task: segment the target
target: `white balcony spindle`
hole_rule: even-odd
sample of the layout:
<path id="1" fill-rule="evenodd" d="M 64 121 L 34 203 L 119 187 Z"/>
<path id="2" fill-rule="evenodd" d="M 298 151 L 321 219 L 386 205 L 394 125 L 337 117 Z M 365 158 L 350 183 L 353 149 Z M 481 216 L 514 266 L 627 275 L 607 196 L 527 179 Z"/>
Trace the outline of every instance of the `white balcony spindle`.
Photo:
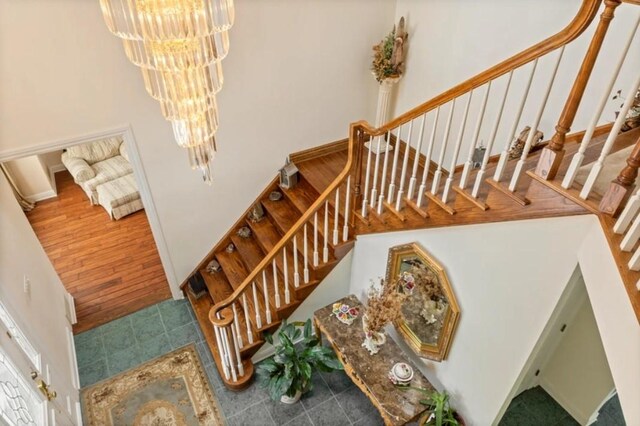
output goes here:
<path id="1" fill-rule="evenodd" d="M 473 96 L 473 90 L 469 94 L 464 110 L 461 124 L 454 148 L 453 154 L 451 160 L 447 178 L 444 187 L 442 195 L 442 201 L 447 204 L 448 198 L 452 185 L 459 154 L 464 136 L 470 104 Z"/>
<path id="2" fill-rule="evenodd" d="M 481 108 L 478 114 L 475 128 L 471 145 L 470 143 L 467 159 L 464 165 L 460 180 L 459 187 L 462 189 L 466 189 L 467 181 L 473 165 L 473 156 L 477 146 L 486 108 L 491 89 L 492 81 L 489 81 L 481 103 Z"/>
<path id="3" fill-rule="evenodd" d="M 640 72 L 627 93 L 627 97 L 618 115 L 603 147 L 599 157 L 592 167 L 579 196 L 583 199 L 587 199 L 592 188 L 604 165 L 606 158 L 609 154 L 624 122 L 628 112 L 635 99 L 635 96 L 640 86 Z"/>
<path id="4" fill-rule="evenodd" d="M 298 235 L 294 235 L 293 240 L 293 251 L 294 273 L 294 287 L 297 288 L 299 287 L 300 283 L 299 267 L 298 260 L 297 236 Z"/>
<path id="5" fill-rule="evenodd" d="M 547 85 L 543 100 L 540 106 L 526 141 L 520 158 L 516 164 L 509 186 L 509 190 L 512 192 L 516 191 L 517 185 L 522 174 L 523 169 L 534 139 L 535 134 L 538 128 L 548 100 L 565 48 L 564 44 L 560 49 L 556 60 L 552 74 Z"/>
<path id="6" fill-rule="evenodd" d="M 379 168 L 380 158 L 380 152 L 381 142 L 383 138 L 382 136 L 376 136 L 377 140 L 376 158 L 375 160 L 373 180 L 372 184 L 370 202 L 370 208 L 374 208 L 377 201 L 377 185 Z"/>
<path id="7" fill-rule="evenodd" d="M 252 283 L 252 289 L 253 303 L 255 311 L 255 314 L 256 326 L 258 329 L 262 328 L 262 320 L 260 311 L 259 306 L 256 285 L 255 281 L 253 282 Z"/>
<path id="8" fill-rule="evenodd" d="M 621 55 L 617 63 L 607 86 L 603 92 L 600 102 L 592 117 L 583 137 L 578 152 L 573 156 L 569 167 L 561 184 L 563 188 L 567 189 L 572 186 L 578 171 L 583 162 L 585 153 L 593 136 L 596 127 L 601 117 L 603 111 L 610 99 L 611 93 L 622 66 L 624 63 L 627 55 L 640 23 L 640 16 L 639 16 L 632 30 Z"/>
<path id="9" fill-rule="evenodd" d="M 640 209 L 640 190 L 638 190 L 630 197 L 627 203 L 615 224 L 613 228 L 614 233 L 619 234 L 623 234 L 627 229 L 629 225 Z"/>
<path id="10" fill-rule="evenodd" d="M 305 223 L 303 230 L 303 259 L 304 263 L 303 274 L 303 279 L 305 284 L 309 283 L 309 265 L 308 252 L 307 223 Z"/>
<path id="11" fill-rule="evenodd" d="M 419 187 L 416 201 L 416 205 L 420 208 L 422 207 L 422 201 L 424 197 L 426 190 L 426 186 L 428 174 L 430 168 L 431 162 L 431 158 L 435 141 L 436 133 L 440 111 L 440 107 L 438 107 L 435 112 L 435 116 L 431 132 L 430 138 L 425 156 L 425 164 L 422 175 L 420 187 Z"/>
<path id="12" fill-rule="evenodd" d="M 437 195 L 440 182 L 443 173 L 442 170 L 442 166 L 443 164 L 449 137 L 453 115 L 455 107 L 456 100 L 455 98 L 452 102 L 446 124 L 441 149 L 438 160 L 437 166 L 432 183 L 431 194 Z"/>
<path id="13" fill-rule="evenodd" d="M 427 114 L 426 113 L 422 115 L 422 119 L 419 132 L 419 136 L 415 151 L 415 155 L 413 163 L 411 176 L 408 187 L 407 192 L 407 199 L 412 200 L 414 195 L 415 190 L 417 181 L 417 174 L 422 147 L 424 131 L 425 123 Z"/>
<path id="14" fill-rule="evenodd" d="M 228 336 L 227 327 L 222 327 L 221 329 L 223 344 L 225 348 L 225 353 L 227 357 L 227 361 L 231 375 L 232 382 L 237 382 L 237 377 L 236 366 L 234 362 L 235 345 L 231 348 L 231 343 Z M 232 331 L 234 329 L 231 327 Z"/>
<path id="15" fill-rule="evenodd" d="M 288 274 L 289 274 L 288 267 L 287 251 L 286 244 L 283 248 L 283 272 L 284 288 L 285 304 L 290 304 L 290 292 Z"/>
<path id="16" fill-rule="evenodd" d="M 380 184 L 380 194 L 378 198 L 377 211 L 378 215 L 382 214 L 383 204 L 385 197 L 385 192 L 387 172 L 388 165 L 389 149 L 386 149 L 385 152 L 382 171 L 381 179 Z M 390 144 L 391 132 L 389 131 L 386 136 L 387 140 L 387 146 L 390 146 Z"/>
<path id="17" fill-rule="evenodd" d="M 397 211 L 400 211 L 402 208 L 405 184 L 408 163 L 411 144 L 412 135 L 413 119 L 409 124 L 408 133 L 406 137 L 407 141 L 406 140 L 405 150 L 403 158 L 402 167 L 400 177 L 400 183 L 397 194 L 396 199 L 395 207 Z"/>
<path id="18" fill-rule="evenodd" d="M 349 238 L 349 223 L 348 223 L 350 215 L 349 209 L 350 199 L 350 183 L 351 179 L 350 174 L 347 178 L 346 188 L 345 203 L 344 217 L 343 234 L 343 242 L 346 242 Z"/>
<path id="19" fill-rule="evenodd" d="M 324 217 L 323 250 L 323 263 L 327 263 L 329 255 L 328 243 L 329 237 L 329 207 L 328 200 L 325 200 L 324 213 Z"/>
<path id="20" fill-rule="evenodd" d="M 397 166 L 399 155 L 400 148 L 402 140 L 401 136 L 402 128 L 402 124 L 398 127 L 395 146 L 393 160 L 391 168 L 391 174 L 387 197 L 388 202 L 392 203 L 394 199 L 396 186 L 395 184 L 397 172 Z"/>
<path id="21" fill-rule="evenodd" d="M 265 309 L 265 313 L 267 324 L 271 324 L 272 322 L 272 317 L 270 307 L 270 303 L 268 295 L 268 285 L 266 275 L 266 271 L 264 270 L 262 271 L 263 289 L 264 299 Z"/>
<path id="22" fill-rule="evenodd" d="M 497 134 L 508 95 L 513 75 L 513 69 L 509 74 L 504 93 L 496 117 L 489 139 L 487 143 L 486 149 L 480 169 L 477 174 L 472 191 L 472 197 L 477 198 L 479 193 L 480 187 L 484 179 L 484 175 L 486 174 L 486 170 Z"/>
<path id="23" fill-rule="evenodd" d="M 314 214 L 313 239 L 313 266 L 316 267 L 319 265 L 318 238 L 318 215 L 317 210 Z"/>
<path id="24" fill-rule="evenodd" d="M 230 376 L 230 373 L 227 361 L 227 358 L 221 338 L 221 333 L 219 327 L 214 325 L 214 332 L 218 349 L 219 355 L 223 369 L 223 373 L 225 377 L 225 380 L 229 380 Z"/>
<path id="25" fill-rule="evenodd" d="M 640 269 L 640 248 L 636 250 L 628 263 L 628 266 L 630 270 L 635 271 L 639 271 Z M 640 287 L 638 287 L 638 283 L 636 286 L 638 290 L 639 291 L 640 291 Z"/>
<path id="26" fill-rule="evenodd" d="M 275 304 L 276 309 L 280 309 L 281 305 L 278 279 L 277 266 L 275 258 L 272 261 L 272 275 L 274 292 Z"/>
<path id="27" fill-rule="evenodd" d="M 626 252 L 631 251 L 636 244 L 640 236 L 640 215 L 638 215 L 633 221 L 629 229 L 623 238 L 620 244 L 620 249 Z"/>
<path id="28" fill-rule="evenodd" d="M 238 345 L 234 345 L 236 361 L 237 362 L 238 376 L 242 377 L 243 375 L 244 377 L 244 370 L 241 357 L 240 354 Z M 231 330 L 233 339 L 234 339 L 235 341 L 238 336 L 238 334 L 234 328 L 232 326 Z"/>
<path id="29" fill-rule="evenodd" d="M 248 344 L 253 344 L 254 342 L 253 332 L 251 327 L 249 319 L 250 317 L 247 299 L 246 292 L 243 292 L 242 297 L 242 303 L 246 325 L 247 332 Z"/>
<path id="30" fill-rule="evenodd" d="M 507 164 L 511 143 L 513 140 L 519 124 L 528 96 L 538 63 L 538 58 L 536 58 L 533 63 L 525 89 L 523 94 L 514 120 L 503 150 L 500 156 L 493 178 L 493 181 L 500 182 L 503 176 Z"/>
<path id="31" fill-rule="evenodd" d="M 365 181 L 363 195 L 363 199 L 361 211 L 361 216 L 366 217 L 367 215 L 367 207 L 369 202 L 368 198 L 369 192 L 369 183 L 370 179 L 371 169 L 372 149 L 368 149 L 367 161 L 365 173 Z M 371 138 L 369 142 L 369 147 L 373 149 L 373 138 Z"/>
<path id="32" fill-rule="evenodd" d="M 333 238 L 333 244 L 336 245 L 339 243 L 339 214 L 340 216 L 339 207 L 340 200 L 339 196 L 340 192 L 340 187 L 336 188 L 335 198 L 334 224 L 333 235 L 332 240 Z M 366 211 L 367 203 L 363 202 L 363 206 Z M 363 216 L 367 216 L 363 214 Z"/>
<path id="33" fill-rule="evenodd" d="M 234 320 L 233 325 L 234 323 L 237 338 L 236 342 L 239 347 L 241 348 L 245 345 L 244 344 L 240 331 L 240 322 L 238 316 L 236 305 L 236 301 L 232 303 L 232 308 Z"/>

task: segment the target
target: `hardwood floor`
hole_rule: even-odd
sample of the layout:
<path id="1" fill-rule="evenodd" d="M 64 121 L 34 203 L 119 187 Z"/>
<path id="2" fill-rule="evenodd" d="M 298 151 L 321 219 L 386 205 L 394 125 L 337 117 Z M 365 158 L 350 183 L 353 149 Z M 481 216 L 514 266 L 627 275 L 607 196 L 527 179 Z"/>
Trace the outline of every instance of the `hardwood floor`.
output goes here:
<path id="1" fill-rule="evenodd" d="M 39 202 L 34 210 L 27 213 L 27 217 L 65 287 L 75 299 L 78 322 L 74 327 L 74 333 L 85 331 L 171 297 L 170 291 L 145 212 L 140 211 L 113 222 L 101 206 L 92 206 L 81 188 L 75 184 L 69 173 L 65 171 L 56 174 L 58 197 Z"/>

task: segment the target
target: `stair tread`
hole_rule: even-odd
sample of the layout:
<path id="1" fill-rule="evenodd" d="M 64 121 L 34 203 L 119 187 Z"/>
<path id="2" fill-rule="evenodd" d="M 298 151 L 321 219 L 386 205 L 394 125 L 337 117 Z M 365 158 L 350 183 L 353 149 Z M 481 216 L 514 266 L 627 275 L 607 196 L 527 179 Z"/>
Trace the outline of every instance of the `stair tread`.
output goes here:
<path id="1" fill-rule="evenodd" d="M 267 199 L 263 199 L 262 203 L 267 213 L 272 219 L 274 224 L 282 235 L 286 234 L 287 231 L 293 227 L 301 215 L 297 209 L 287 198 L 283 197 L 280 201 L 274 201 Z"/>
<path id="2" fill-rule="evenodd" d="M 258 243 L 266 254 L 270 252 L 273 248 L 281 239 L 282 235 L 268 217 L 265 217 L 264 219 L 258 222 L 254 222 L 249 220 L 247 222 L 251 229 Z"/>
<path id="3" fill-rule="evenodd" d="M 234 290 L 238 288 L 244 281 L 248 275 L 248 272 L 244 265 L 240 255 L 236 249 L 230 253 L 224 251 L 216 253 L 216 258 L 221 266 L 223 271 Z"/>
<path id="4" fill-rule="evenodd" d="M 300 174 L 311 184 L 319 194 L 323 192 L 340 173 L 343 170 L 347 160 L 347 150 L 333 153 L 321 157 L 308 160 L 296 164 Z"/>
<path id="5" fill-rule="evenodd" d="M 280 189 L 283 193 L 296 208 L 302 213 L 308 210 L 311 205 L 318 199 L 320 195 L 311 184 L 309 184 L 305 178 L 301 178 L 296 186 L 289 189 Z"/>

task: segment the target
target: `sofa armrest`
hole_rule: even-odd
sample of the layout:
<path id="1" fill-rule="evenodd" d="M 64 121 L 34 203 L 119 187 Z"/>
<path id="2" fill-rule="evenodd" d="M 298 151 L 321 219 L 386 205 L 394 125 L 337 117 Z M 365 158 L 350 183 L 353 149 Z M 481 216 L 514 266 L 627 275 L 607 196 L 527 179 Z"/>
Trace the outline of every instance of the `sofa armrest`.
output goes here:
<path id="1" fill-rule="evenodd" d="M 75 182 L 79 184 L 88 180 L 95 177 L 95 171 L 88 164 L 85 160 L 77 157 L 70 157 L 67 153 L 63 153 L 62 157 L 62 161 L 64 165 L 73 177 Z"/>

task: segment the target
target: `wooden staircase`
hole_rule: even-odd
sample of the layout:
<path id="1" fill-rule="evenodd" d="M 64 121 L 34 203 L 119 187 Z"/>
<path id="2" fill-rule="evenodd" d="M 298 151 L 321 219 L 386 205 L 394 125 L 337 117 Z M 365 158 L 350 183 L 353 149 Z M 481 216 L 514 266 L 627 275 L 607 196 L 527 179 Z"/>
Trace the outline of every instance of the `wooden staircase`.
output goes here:
<path id="1" fill-rule="evenodd" d="M 581 197 L 591 188 L 562 187 L 556 179 L 577 167 L 573 158 L 584 158 L 581 164 L 604 164 L 609 154 L 630 146 L 637 146 L 613 189 L 633 193 L 629 178 L 640 166 L 640 131 L 619 135 L 620 123 L 627 111 L 623 108 L 615 124 L 601 122 L 602 108 L 596 108 L 592 122 L 584 132 L 568 133 L 608 26 L 620 1 L 605 2 L 587 53 L 568 92 L 564 109 L 547 146 L 539 151 L 533 145 L 533 133 L 540 128 L 549 95 L 553 87 L 565 47 L 586 30 L 599 12 L 601 0 L 585 0 L 573 21 L 562 31 L 430 100 L 377 129 L 362 121 L 350 125 L 349 139 L 291 155 L 300 172 L 300 183 L 292 189 L 281 189 L 274 179 L 257 198 L 266 215 L 260 222 L 249 219 L 250 207 L 195 270 L 191 278 L 201 275 L 209 294 L 195 300 L 187 291 L 225 385 L 236 390 L 246 387 L 254 374 L 251 358 L 264 342 L 262 333 L 273 330 L 304 300 L 351 248 L 357 235 L 402 230 L 594 213 L 599 215 L 615 254 L 633 307 L 640 321 L 640 292 L 635 288 L 640 276 L 640 191 L 634 194 L 617 221 L 601 212 L 596 195 Z M 509 160 L 509 149 L 517 131 L 526 124 L 533 129 L 519 157 Z M 481 145 L 479 136 L 485 128 L 489 138 L 480 168 L 471 168 L 473 152 Z M 530 108 L 529 87 L 534 78 L 545 82 L 543 98 Z M 524 93 L 511 93 L 509 88 L 514 75 L 524 75 L 528 82 Z M 391 145 L 395 149 L 372 155 L 364 143 Z M 550 61 L 554 65 L 548 75 L 536 75 L 537 61 Z M 215 258 L 222 269 L 213 273 L 206 272 L 207 264 Z M 279 201 L 269 200 L 269 194 L 277 189 L 284 195 Z M 512 105 L 509 123 L 503 115 L 506 104 Z M 470 108 L 476 117 L 474 126 L 466 122 Z M 485 117 L 486 104 L 493 105 L 492 117 Z M 237 234 L 245 226 L 252 231 L 248 237 Z M 625 207 L 627 197 L 616 206 L 616 214 Z M 612 90 L 609 86 L 602 94 L 605 101 Z M 634 94 L 640 84 L 640 77 L 630 91 Z M 618 76 L 619 66 L 612 78 L 611 87 Z M 609 192 L 600 198 L 611 199 Z"/>

